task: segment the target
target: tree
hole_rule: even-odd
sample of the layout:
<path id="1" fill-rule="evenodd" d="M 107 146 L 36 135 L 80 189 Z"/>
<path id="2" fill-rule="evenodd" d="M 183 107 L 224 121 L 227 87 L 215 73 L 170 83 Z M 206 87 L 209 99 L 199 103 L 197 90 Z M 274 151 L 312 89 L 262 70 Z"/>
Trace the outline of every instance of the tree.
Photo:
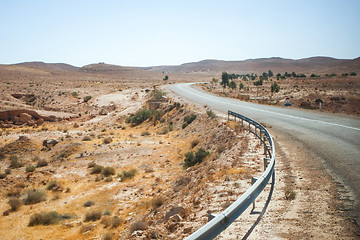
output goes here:
<path id="1" fill-rule="evenodd" d="M 237 87 L 235 82 L 233 81 L 232 80 L 229 84 L 229 87 L 234 90 L 235 88 L 236 90 L 236 86 Z"/>
<path id="2" fill-rule="evenodd" d="M 213 89 L 218 81 L 218 79 L 217 78 L 213 78 L 211 82 L 213 86 Z"/>
<path id="3" fill-rule="evenodd" d="M 244 88 L 244 84 L 242 83 L 240 83 L 239 88 L 240 90 Z"/>
<path id="4" fill-rule="evenodd" d="M 270 69 L 268 72 L 268 77 L 273 77 L 274 75 L 272 71 Z"/>
<path id="5" fill-rule="evenodd" d="M 268 77 L 268 74 L 265 72 L 263 72 L 262 76 L 264 77 Z"/>
<path id="6" fill-rule="evenodd" d="M 165 81 L 169 79 L 168 75 L 166 75 L 163 80 Z"/>
<path id="7" fill-rule="evenodd" d="M 297 76 L 295 72 L 292 72 L 291 76 L 292 74 L 292 77 L 296 77 Z"/>
<path id="8" fill-rule="evenodd" d="M 277 82 L 275 82 L 271 85 L 271 89 L 272 95 L 275 91 L 276 93 L 280 91 L 280 87 Z"/>
<path id="9" fill-rule="evenodd" d="M 351 71 L 350 76 L 356 76 L 357 75 L 356 72 L 352 72 Z"/>
<path id="10" fill-rule="evenodd" d="M 226 72 L 222 72 L 222 77 L 221 86 L 222 84 L 224 88 L 229 85 L 229 74 Z"/>

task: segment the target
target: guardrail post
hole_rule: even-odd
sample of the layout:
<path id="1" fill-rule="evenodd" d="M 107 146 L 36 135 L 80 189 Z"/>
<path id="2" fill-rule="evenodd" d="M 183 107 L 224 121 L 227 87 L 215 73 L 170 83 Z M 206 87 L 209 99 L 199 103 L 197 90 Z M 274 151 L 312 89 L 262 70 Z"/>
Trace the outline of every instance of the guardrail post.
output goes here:
<path id="1" fill-rule="evenodd" d="M 264 160 L 264 171 L 265 171 L 270 161 L 270 160 L 271 159 L 267 158 L 262 159 Z"/>
<path id="2" fill-rule="evenodd" d="M 251 184 L 253 185 L 258 179 L 259 178 L 253 177 L 251 179 Z M 255 200 L 254 198 L 253 205 L 253 209 L 255 209 Z"/>

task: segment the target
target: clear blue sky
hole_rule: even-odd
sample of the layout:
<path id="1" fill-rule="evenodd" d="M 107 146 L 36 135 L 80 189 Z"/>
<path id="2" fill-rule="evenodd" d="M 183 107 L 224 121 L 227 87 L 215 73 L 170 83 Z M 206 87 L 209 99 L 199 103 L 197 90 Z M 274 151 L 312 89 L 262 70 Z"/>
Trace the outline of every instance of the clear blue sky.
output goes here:
<path id="1" fill-rule="evenodd" d="M 28 61 L 61 62 L 77 66 L 100 62 L 128 66 L 146 66 L 178 64 L 206 59 L 235 60 L 242 60 L 251 58 L 280 57 L 296 59 L 314 56 L 325 56 L 352 59 L 360 56 L 360 0 L 216 0 L 166 0 L 162 1 L 138 0 L 28 0 L 0 0 L 0 64 L 8 64 Z"/>

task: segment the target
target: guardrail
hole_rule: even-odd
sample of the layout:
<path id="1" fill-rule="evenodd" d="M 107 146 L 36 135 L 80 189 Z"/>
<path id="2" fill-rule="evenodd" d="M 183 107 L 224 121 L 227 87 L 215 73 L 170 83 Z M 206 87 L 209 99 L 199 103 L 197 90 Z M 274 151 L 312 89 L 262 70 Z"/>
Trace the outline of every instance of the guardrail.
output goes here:
<path id="1" fill-rule="evenodd" d="M 230 120 L 230 116 L 233 116 L 235 121 L 239 119 L 243 127 L 248 127 L 248 130 L 257 136 L 264 146 L 264 172 L 258 179 L 252 178 L 253 185 L 239 198 L 225 210 L 218 215 L 213 215 L 208 218 L 214 217 L 210 221 L 185 239 L 188 240 L 208 240 L 214 238 L 224 230 L 246 210 L 251 204 L 255 202 L 256 197 L 261 193 L 272 177 L 272 187 L 274 186 L 275 180 L 275 173 L 274 169 L 275 165 L 275 147 L 270 134 L 261 124 L 249 118 L 229 110 L 228 113 L 228 120 Z"/>

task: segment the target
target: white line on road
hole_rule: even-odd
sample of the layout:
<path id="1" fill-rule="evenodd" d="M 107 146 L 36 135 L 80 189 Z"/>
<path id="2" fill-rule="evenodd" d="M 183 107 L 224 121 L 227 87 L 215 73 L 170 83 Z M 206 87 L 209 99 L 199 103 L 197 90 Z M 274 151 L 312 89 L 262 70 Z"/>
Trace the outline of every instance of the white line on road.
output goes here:
<path id="1" fill-rule="evenodd" d="M 264 112 L 268 113 L 285 117 L 297 119 L 307 121 L 316 122 L 318 123 L 331 125 L 345 128 L 355 130 L 360 131 L 360 129 L 358 128 L 348 126 L 334 123 L 317 120 L 300 117 L 275 112 L 251 107 L 241 106 L 237 104 L 229 103 L 227 102 L 226 104 L 234 106 L 257 111 Z M 201 98 L 207 99 L 211 101 L 214 101 L 214 97 L 218 98 L 220 98 L 216 96 L 212 97 L 209 97 L 205 95 L 201 95 L 196 93 L 197 92 L 192 92 L 192 94 L 197 96 Z M 192 85 L 190 84 L 186 84 L 182 85 L 178 85 L 178 88 L 182 88 L 181 89 L 186 91 L 186 89 L 182 86 Z M 199 91 L 197 90 L 193 89 L 196 91 Z"/>

